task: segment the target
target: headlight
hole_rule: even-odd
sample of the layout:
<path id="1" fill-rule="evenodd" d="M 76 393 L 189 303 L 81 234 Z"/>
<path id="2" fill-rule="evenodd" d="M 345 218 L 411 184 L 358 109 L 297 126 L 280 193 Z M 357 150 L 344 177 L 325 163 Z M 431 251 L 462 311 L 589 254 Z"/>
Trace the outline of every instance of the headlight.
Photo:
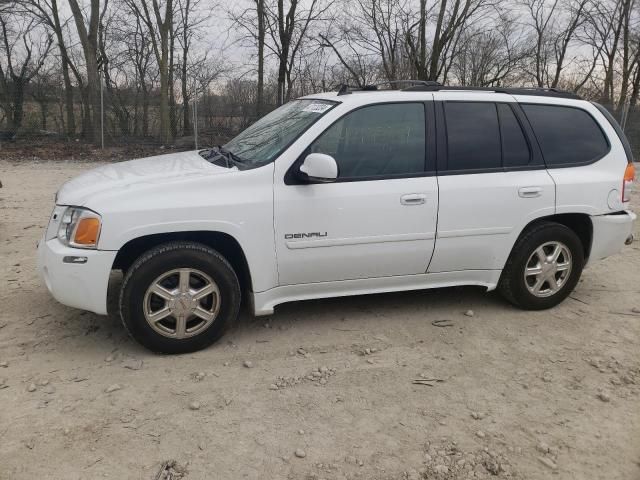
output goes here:
<path id="1" fill-rule="evenodd" d="M 96 213 L 88 209 L 76 207 L 68 207 L 64 212 L 58 230 L 58 239 L 64 244 L 71 247 L 96 249 L 101 227 L 101 217 Z"/>

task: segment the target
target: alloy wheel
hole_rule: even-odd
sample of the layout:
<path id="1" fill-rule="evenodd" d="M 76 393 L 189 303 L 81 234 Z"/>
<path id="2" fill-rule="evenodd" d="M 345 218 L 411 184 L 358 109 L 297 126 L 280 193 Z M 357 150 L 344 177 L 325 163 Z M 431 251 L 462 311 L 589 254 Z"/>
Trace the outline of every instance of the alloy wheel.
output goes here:
<path id="1" fill-rule="evenodd" d="M 572 267 L 572 258 L 571 253 L 567 246 L 560 242 L 552 241 L 540 245 L 530 256 L 526 264 L 524 274 L 525 284 L 530 293 L 537 297 L 550 297 L 562 289 L 570 275 Z"/>
<path id="2" fill-rule="evenodd" d="M 220 308 L 220 292 L 218 286 L 210 276 L 199 270 L 190 268 L 180 268 L 165 273 L 156 278 L 149 286 L 144 296 L 143 310 L 146 321 L 153 330 L 166 337 L 181 339 L 194 336 L 204 331 L 213 323 L 217 316 Z"/>

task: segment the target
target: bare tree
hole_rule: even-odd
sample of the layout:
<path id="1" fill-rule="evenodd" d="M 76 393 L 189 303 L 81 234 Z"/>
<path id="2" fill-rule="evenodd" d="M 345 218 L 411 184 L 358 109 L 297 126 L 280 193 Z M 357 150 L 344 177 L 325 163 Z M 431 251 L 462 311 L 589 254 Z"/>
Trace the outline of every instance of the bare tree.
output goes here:
<path id="1" fill-rule="evenodd" d="M 40 19 L 55 35 L 60 57 L 61 67 L 64 83 L 64 101 L 66 116 L 66 131 L 67 135 L 71 136 L 75 135 L 76 129 L 73 88 L 71 80 L 70 65 L 69 67 L 70 60 L 64 33 L 64 24 L 60 18 L 60 10 L 57 0 L 26 0 L 25 5 L 29 12 Z"/>
<path id="2" fill-rule="evenodd" d="M 427 80 L 437 80 L 442 79 L 444 71 L 451 65 L 452 57 L 451 52 L 455 51 L 456 45 L 465 29 L 476 19 L 481 18 L 482 14 L 488 12 L 488 7 L 492 5 L 492 0 L 440 0 L 429 7 L 426 0 L 420 0 L 420 8 L 417 14 L 410 12 L 405 21 L 405 39 L 406 49 L 410 60 L 414 67 L 417 78 Z M 427 46 L 429 19 L 435 15 L 435 25 L 429 46 Z"/>
<path id="3" fill-rule="evenodd" d="M 330 47 L 335 53 L 344 68 L 350 71 L 355 80 L 359 83 L 366 75 L 363 67 L 371 63 L 372 58 L 381 64 L 381 77 L 389 81 L 393 81 L 399 79 L 402 72 L 403 60 L 403 38 L 402 17 L 407 7 L 407 2 L 403 0 L 356 0 L 347 6 L 341 16 L 341 23 L 335 36 L 338 40 L 331 40 L 329 33 L 321 35 L 323 45 Z M 340 50 L 348 52 L 346 58 Z M 369 57 L 367 60 L 361 57 Z"/>
<path id="4" fill-rule="evenodd" d="M 265 19 L 266 15 L 265 6 L 265 0 L 254 0 L 255 2 L 257 21 L 257 54 L 258 58 L 257 79 L 256 113 L 259 118 L 264 112 L 264 84 L 265 44 L 266 34 Z"/>
<path id="5" fill-rule="evenodd" d="M 126 0 L 131 9 L 146 27 L 148 37 L 151 41 L 153 51 L 155 55 L 160 77 L 160 140 L 165 143 L 171 142 L 170 97 L 170 90 L 173 91 L 173 87 L 170 83 L 170 61 L 172 42 L 174 36 L 173 19 L 174 9 L 173 0 L 165 0 L 163 5 L 159 0 Z"/>
<path id="6" fill-rule="evenodd" d="M 154 86 L 154 80 L 150 73 L 150 66 L 153 54 L 151 46 L 146 34 L 146 30 L 138 16 L 134 16 L 135 27 L 126 34 L 125 43 L 128 47 L 126 52 L 129 60 L 134 65 L 134 71 L 136 94 L 136 114 L 134 118 L 134 132 L 140 134 L 145 137 L 149 135 L 149 116 L 150 92 Z M 140 95 L 142 104 L 141 106 L 142 112 L 140 120 L 137 112 L 139 99 Z"/>
<path id="7" fill-rule="evenodd" d="M 285 0 L 276 0 L 276 5 L 266 3 L 267 30 L 271 39 L 267 46 L 275 56 L 278 62 L 277 77 L 278 88 L 277 93 L 277 101 L 279 105 L 288 100 L 292 85 L 291 76 L 292 69 L 303 44 L 307 38 L 310 26 L 321 17 L 330 7 L 332 3 L 321 0 L 310 0 L 303 4 L 296 0 L 288 0 L 288 8 L 285 8 Z"/>
<path id="8" fill-rule="evenodd" d="M 592 0 L 586 13 L 587 17 L 585 32 L 586 43 L 595 50 L 594 64 L 598 63 L 604 75 L 601 82 L 599 100 L 603 103 L 608 104 L 612 103 L 615 95 L 614 89 L 615 65 L 624 24 L 624 12 L 632 0 Z M 591 74 L 585 81 L 590 81 L 594 84 L 599 83 Z M 592 73 L 597 71 L 594 66 Z"/>
<path id="9" fill-rule="evenodd" d="M 21 128 L 24 115 L 25 90 L 27 86 L 43 67 L 49 53 L 52 43 L 52 36 L 38 28 L 38 21 L 34 18 L 20 18 L 5 11 L 0 11 L 0 29 L 1 33 L 0 60 L 0 106 L 4 111 L 7 118 L 9 131 L 15 132 Z"/>
<path id="10" fill-rule="evenodd" d="M 575 38 L 576 29 L 586 20 L 585 8 L 589 0 L 570 0 L 562 4 L 557 0 L 523 0 L 522 5 L 528 15 L 528 22 L 524 24 L 532 29 L 532 46 L 530 60 L 532 67 L 530 71 L 536 85 L 540 87 L 548 86 L 557 87 L 565 64 L 568 47 Z"/>
<path id="11" fill-rule="evenodd" d="M 526 41 L 526 37 L 512 15 L 504 14 L 499 16 L 493 28 L 487 29 L 481 26 L 477 28 L 471 28 L 463 33 L 454 56 L 452 67 L 452 75 L 460 85 L 485 86 L 503 85 L 517 80 L 522 62 L 530 51 Z"/>
<path id="12" fill-rule="evenodd" d="M 201 30 L 204 28 L 206 20 L 214 14 L 213 9 L 213 5 L 209 4 L 204 9 L 201 0 L 178 0 L 177 5 L 177 15 L 178 19 L 176 29 L 176 37 L 182 51 L 179 67 L 182 99 L 183 135 L 192 135 L 191 118 L 191 114 L 189 105 L 191 94 L 189 87 L 190 79 L 194 72 L 191 66 L 196 65 L 200 66 L 207 62 L 209 55 L 209 50 L 205 51 L 204 54 L 193 54 L 192 49 L 193 43 L 201 38 Z M 193 60 L 189 59 L 193 56 Z"/>
<path id="13" fill-rule="evenodd" d="M 85 133 L 89 132 L 93 141 L 97 143 L 100 139 L 100 84 L 98 60 L 98 38 L 100 18 L 106 10 L 109 0 L 105 0 L 101 11 L 100 4 L 100 0 L 90 0 L 90 10 L 88 22 L 85 21 L 85 17 L 82 10 L 79 5 L 77 0 L 69 0 L 69 4 L 71 8 L 76 26 L 78 36 L 83 49 L 86 72 L 86 87 L 87 94 L 86 98 L 89 103 L 87 107 L 92 112 L 84 120 L 90 124 L 85 126 Z"/>
<path id="14" fill-rule="evenodd" d="M 638 70 L 638 63 L 640 60 L 640 49 L 638 45 L 638 20 L 633 15 L 636 4 L 635 0 L 624 0 L 622 3 L 622 12 L 620 12 L 622 20 L 621 47 L 620 72 L 620 80 L 619 85 L 620 91 L 617 106 L 617 110 L 621 110 L 627 101 L 630 89 L 637 91 L 638 74 L 636 75 L 635 82 L 631 83 L 631 78 L 634 70 Z"/>
<path id="15" fill-rule="evenodd" d="M 40 111 L 40 128 L 44 131 L 48 130 L 49 110 L 50 104 L 55 102 L 55 94 L 60 91 L 60 86 L 59 77 L 53 64 L 50 63 L 43 66 L 32 79 L 31 84 L 30 94 L 34 101 L 39 105 Z"/>

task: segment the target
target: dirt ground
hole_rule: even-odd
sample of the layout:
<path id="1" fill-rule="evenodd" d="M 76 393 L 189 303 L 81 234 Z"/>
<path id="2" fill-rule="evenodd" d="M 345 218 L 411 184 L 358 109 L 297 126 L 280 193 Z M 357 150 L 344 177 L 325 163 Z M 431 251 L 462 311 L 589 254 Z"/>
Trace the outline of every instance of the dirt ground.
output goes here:
<path id="1" fill-rule="evenodd" d="M 472 287 L 291 303 L 277 308 L 275 316 L 255 319 L 244 313 L 238 325 L 216 345 L 195 354 L 174 357 L 151 354 L 129 339 L 117 316 L 102 317 L 62 306 L 52 299 L 35 272 L 36 245 L 53 206 L 54 192 L 65 180 L 98 164 L 82 162 L 0 161 L 0 321 L 0 479 L 245 479 L 466 479 L 470 478 L 565 479 L 640 479 L 640 242 L 624 249 L 623 253 L 589 267 L 573 296 L 553 310 L 533 313 L 516 310 L 497 296 Z M 451 326 L 434 326 L 435 320 L 449 320 Z M 634 192 L 634 205 L 640 205 L 640 196 Z M 416 379 L 441 379 L 415 384 Z"/>

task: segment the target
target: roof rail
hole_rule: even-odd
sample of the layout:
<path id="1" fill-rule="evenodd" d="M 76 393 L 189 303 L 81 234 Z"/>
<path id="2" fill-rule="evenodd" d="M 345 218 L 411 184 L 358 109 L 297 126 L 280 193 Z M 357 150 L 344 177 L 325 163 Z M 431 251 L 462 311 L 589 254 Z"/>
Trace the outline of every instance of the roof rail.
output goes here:
<path id="1" fill-rule="evenodd" d="M 361 86 L 362 87 L 351 86 L 347 84 L 341 84 L 338 92 L 338 96 L 349 94 L 355 91 L 377 91 L 379 86 L 384 85 L 409 84 L 416 86 L 427 87 L 438 87 L 443 85 L 438 82 L 427 80 L 417 80 L 410 79 L 406 80 L 394 80 Z"/>
<path id="2" fill-rule="evenodd" d="M 414 85 L 403 89 L 403 91 L 481 91 L 497 93 L 503 93 L 513 95 L 523 95 L 542 96 L 572 99 L 583 99 L 575 93 L 555 88 L 531 87 L 479 87 L 457 86 L 449 86 L 438 84 L 440 85 Z"/>

